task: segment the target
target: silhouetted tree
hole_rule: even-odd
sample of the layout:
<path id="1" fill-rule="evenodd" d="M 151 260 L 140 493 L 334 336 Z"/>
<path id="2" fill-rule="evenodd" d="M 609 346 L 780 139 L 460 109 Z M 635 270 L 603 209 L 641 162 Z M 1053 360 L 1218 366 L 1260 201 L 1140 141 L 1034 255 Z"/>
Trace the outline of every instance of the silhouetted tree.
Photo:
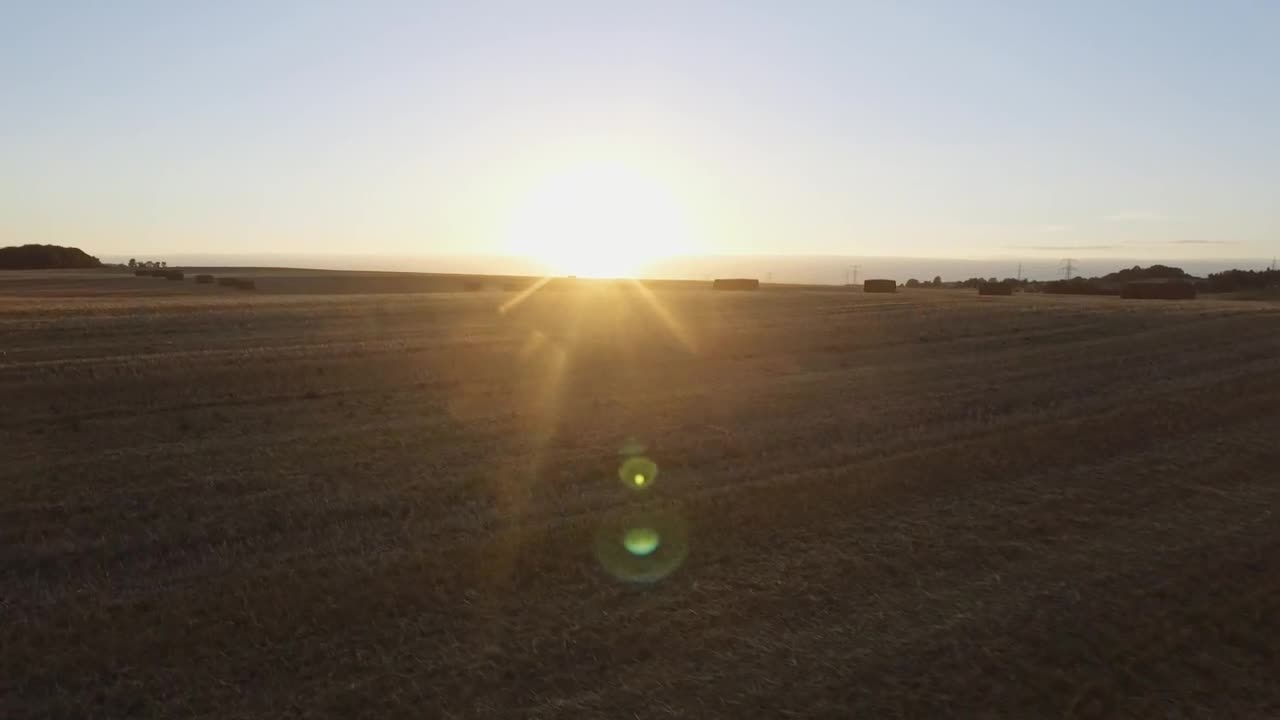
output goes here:
<path id="1" fill-rule="evenodd" d="M 941 277 L 936 275 L 932 282 L 934 287 L 939 287 L 942 285 L 942 281 Z"/>
<path id="2" fill-rule="evenodd" d="M 1207 292 L 1231 292 L 1243 290 L 1263 289 L 1280 286 L 1280 270 L 1248 271 L 1233 269 L 1209 275 L 1204 283 Z"/>
<path id="3" fill-rule="evenodd" d="M 1129 269 L 1124 269 L 1097 279 L 1107 282 L 1125 282 L 1158 279 L 1185 279 L 1191 276 L 1181 268 L 1157 264 L 1145 269 L 1137 265 Z"/>
<path id="4" fill-rule="evenodd" d="M 128 267 L 133 268 L 137 267 L 137 262 L 135 258 L 130 258 L 128 262 Z"/>
<path id="5" fill-rule="evenodd" d="M 920 281 L 914 278 L 910 278 L 906 283 L 906 288 L 916 288 L 920 287 Z"/>
<path id="6" fill-rule="evenodd" d="M 93 268 L 101 266 L 101 262 L 95 257 L 89 255 L 78 248 L 49 245 L 28 244 L 28 245 L 0 248 L 0 269 L 43 269 L 66 268 Z"/>

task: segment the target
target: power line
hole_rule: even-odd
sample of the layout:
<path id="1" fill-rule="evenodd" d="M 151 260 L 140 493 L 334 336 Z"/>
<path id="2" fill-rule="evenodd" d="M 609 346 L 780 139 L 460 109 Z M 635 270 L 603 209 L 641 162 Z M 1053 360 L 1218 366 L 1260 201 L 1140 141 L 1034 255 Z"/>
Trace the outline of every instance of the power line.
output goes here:
<path id="1" fill-rule="evenodd" d="M 1074 271 L 1074 264 L 1076 260 L 1071 258 L 1067 258 L 1062 261 L 1065 271 L 1065 279 L 1068 280 L 1072 279 Z"/>

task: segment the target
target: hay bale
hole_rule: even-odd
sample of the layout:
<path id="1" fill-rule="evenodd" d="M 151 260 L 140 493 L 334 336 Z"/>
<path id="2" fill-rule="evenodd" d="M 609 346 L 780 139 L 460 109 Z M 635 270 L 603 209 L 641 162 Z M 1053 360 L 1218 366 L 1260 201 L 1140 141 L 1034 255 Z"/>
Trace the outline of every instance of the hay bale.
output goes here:
<path id="1" fill-rule="evenodd" d="M 185 276 L 183 271 L 172 270 L 170 271 L 166 271 L 163 276 L 168 280 L 173 281 L 183 281 Z"/>
<path id="2" fill-rule="evenodd" d="M 758 279 L 752 278 L 722 278 L 713 280 L 713 289 L 718 290 L 758 290 L 760 284 Z"/>
<path id="3" fill-rule="evenodd" d="M 477 279 L 468 279 L 463 281 L 463 290 L 471 292 L 484 290 L 484 281 Z"/>
<path id="4" fill-rule="evenodd" d="M 1060 280 L 1048 282 L 1042 285 L 1042 292 L 1050 294 L 1095 295 L 1120 295 L 1120 290 L 1114 284 L 1085 279 L 1077 277 L 1070 280 Z"/>
<path id="5" fill-rule="evenodd" d="M 146 271 L 148 276 L 158 278 L 162 278 L 166 277 L 166 271 L 158 269 L 154 269 Z"/>
<path id="6" fill-rule="evenodd" d="M 863 289 L 864 293 L 896 293 L 897 285 L 895 280 L 889 279 L 869 279 L 864 282 Z"/>
<path id="7" fill-rule="evenodd" d="M 1126 283 L 1121 292 L 1121 297 L 1127 299 L 1155 299 L 1178 300 L 1193 299 L 1198 295 L 1193 283 L 1182 281 L 1135 281 Z"/>
<path id="8" fill-rule="evenodd" d="M 985 282 L 981 282 L 978 286 L 978 294 L 988 296 L 1009 296 L 1013 295 L 1014 286 L 1008 283 L 999 282 L 995 283 Z"/>
<path id="9" fill-rule="evenodd" d="M 200 274 L 195 277 L 196 283 L 201 284 L 212 284 L 215 279 L 213 275 L 207 274 Z"/>

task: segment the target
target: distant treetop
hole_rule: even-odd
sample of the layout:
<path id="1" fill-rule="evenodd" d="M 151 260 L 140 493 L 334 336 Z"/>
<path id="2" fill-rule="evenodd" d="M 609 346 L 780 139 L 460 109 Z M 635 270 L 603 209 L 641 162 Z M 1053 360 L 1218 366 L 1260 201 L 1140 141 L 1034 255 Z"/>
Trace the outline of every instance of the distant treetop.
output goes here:
<path id="1" fill-rule="evenodd" d="M 1155 264 L 1147 268 L 1137 266 L 1112 273 L 1096 279 L 1111 282 L 1125 282 L 1143 280 L 1168 279 L 1184 279 L 1192 277 L 1181 268 Z"/>
<path id="2" fill-rule="evenodd" d="M 99 259 L 86 253 L 78 248 L 49 245 L 28 244 L 26 245 L 0 248 L 0 269 L 47 269 L 70 268 L 94 268 L 102 266 Z"/>

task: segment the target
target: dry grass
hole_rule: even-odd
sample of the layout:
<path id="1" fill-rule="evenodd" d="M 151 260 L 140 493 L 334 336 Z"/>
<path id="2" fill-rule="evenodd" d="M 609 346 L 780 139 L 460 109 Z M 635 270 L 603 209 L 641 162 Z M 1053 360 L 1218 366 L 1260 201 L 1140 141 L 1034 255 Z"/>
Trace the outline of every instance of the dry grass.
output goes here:
<path id="1" fill-rule="evenodd" d="M 121 276 L 172 295 L 140 298 L 61 276 L 65 297 L 27 295 L 0 277 L 0 448 L 0 717 L 748 717 L 752 716 L 1267 717 L 1280 713 L 1280 479 L 1280 338 L 1276 305 L 1205 301 L 1134 304 L 1107 298 L 1025 296 L 995 304 L 965 292 L 862 293 L 770 290 L 742 294 L 668 288 L 651 293 L 668 314 L 653 313 L 646 293 L 623 286 L 539 293 L 504 315 L 495 311 L 511 292 L 383 295 L 273 294 L 267 279 L 258 294 Z M 649 588 L 626 587 L 602 571 L 591 554 L 593 532 L 612 513 L 642 501 L 617 483 L 618 448 L 630 437 L 643 439 L 662 471 L 650 494 L 679 508 L 689 527 L 690 556 L 676 574 Z"/>

